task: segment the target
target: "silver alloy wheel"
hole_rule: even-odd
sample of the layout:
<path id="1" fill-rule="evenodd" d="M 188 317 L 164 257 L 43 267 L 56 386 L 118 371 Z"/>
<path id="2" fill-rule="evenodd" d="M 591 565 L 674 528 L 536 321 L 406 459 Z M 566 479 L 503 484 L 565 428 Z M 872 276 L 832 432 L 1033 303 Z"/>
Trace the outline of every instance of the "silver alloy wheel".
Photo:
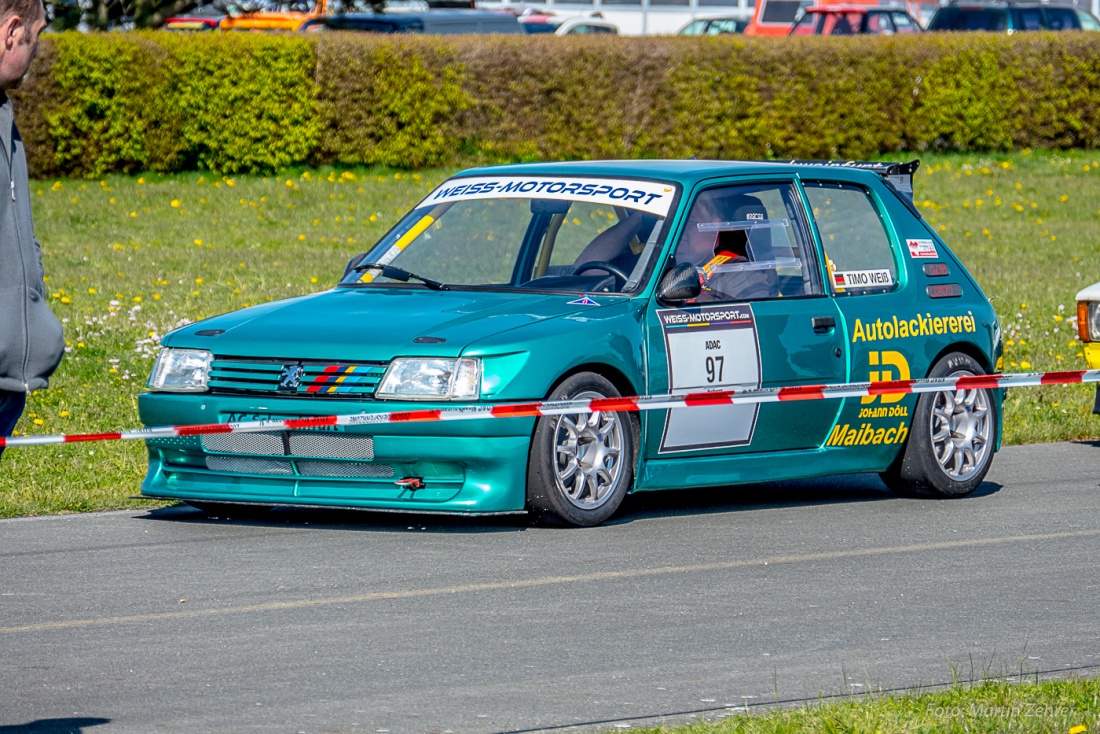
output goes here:
<path id="1" fill-rule="evenodd" d="M 614 495 L 623 475 L 622 453 L 626 426 L 618 412 L 584 412 L 559 416 L 555 427 L 554 438 L 555 467 L 554 472 L 557 486 L 570 503 L 583 510 L 591 510 L 600 507 Z M 576 400 L 597 399 L 607 397 L 598 393 L 587 391 L 571 397 Z"/>
<path id="2" fill-rule="evenodd" d="M 930 417 L 931 437 L 933 452 L 942 471 L 952 480 L 962 482 L 972 477 L 984 466 L 990 447 L 992 425 L 989 401 L 986 391 L 981 389 L 941 391 L 935 394 Z M 974 374 L 966 370 L 959 370 L 948 377 L 956 377 Z"/>

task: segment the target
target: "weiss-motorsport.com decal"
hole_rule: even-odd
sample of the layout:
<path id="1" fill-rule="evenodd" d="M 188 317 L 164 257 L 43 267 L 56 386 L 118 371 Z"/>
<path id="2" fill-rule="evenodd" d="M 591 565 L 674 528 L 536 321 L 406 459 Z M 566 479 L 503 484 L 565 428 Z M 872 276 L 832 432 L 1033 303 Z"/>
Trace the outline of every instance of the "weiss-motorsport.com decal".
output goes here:
<path id="1" fill-rule="evenodd" d="M 657 310 L 665 341 L 670 387 L 673 394 L 706 390 L 755 389 L 761 385 L 761 369 L 755 318 L 750 304 L 703 306 Z M 751 443 L 759 406 L 733 404 L 674 410 L 669 411 L 659 451 L 663 453 L 747 445 Z"/>
<path id="2" fill-rule="evenodd" d="M 494 177 L 460 178 L 447 181 L 439 186 L 420 203 L 419 207 L 476 199 L 507 198 L 573 200 L 612 206 L 620 206 L 643 211 L 663 217 L 667 215 L 676 192 L 675 187 L 667 183 L 627 179 L 616 179 L 561 176 L 502 176 Z"/>

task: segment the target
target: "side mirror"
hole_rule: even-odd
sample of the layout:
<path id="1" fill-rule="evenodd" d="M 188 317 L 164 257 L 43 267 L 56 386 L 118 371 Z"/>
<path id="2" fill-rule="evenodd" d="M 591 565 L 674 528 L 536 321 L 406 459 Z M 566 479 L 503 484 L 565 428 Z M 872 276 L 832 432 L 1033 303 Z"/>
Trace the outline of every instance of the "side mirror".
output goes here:
<path id="1" fill-rule="evenodd" d="M 689 263 L 682 263 L 677 265 L 662 278 L 658 288 L 657 297 L 660 301 L 670 303 L 680 303 L 698 297 L 702 292 L 697 269 Z"/>

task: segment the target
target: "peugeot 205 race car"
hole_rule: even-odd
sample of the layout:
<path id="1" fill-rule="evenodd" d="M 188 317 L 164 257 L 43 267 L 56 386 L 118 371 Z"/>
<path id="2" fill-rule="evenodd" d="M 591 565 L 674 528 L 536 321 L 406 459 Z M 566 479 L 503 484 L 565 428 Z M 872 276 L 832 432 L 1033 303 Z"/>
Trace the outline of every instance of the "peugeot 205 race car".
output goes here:
<path id="1" fill-rule="evenodd" d="M 374 246 L 351 260 L 337 286 L 324 292 L 261 305 L 193 324 L 168 334 L 138 408 L 146 426 L 178 425 L 496 405 L 518 402 L 817 385 L 980 374 L 998 369 L 1002 350 L 998 319 L 977 283 L 911 204 L 914 164 L 794 164 L 684 160 L 529 164 L 467 170 L 438 186 Z M 979 486 L 999 445 L 1002 393 L 988 388 L 939 392 L 658 410 L 348 426 L 147 440 L 151 464 L 141 492 L 222 513 L 278 504 L 477 514 L 530 511 L 561 524 L 594 525 L 613 515 L 627 492 L 876 471 L 893 491 L 902 494 L 957 498 Z"/>

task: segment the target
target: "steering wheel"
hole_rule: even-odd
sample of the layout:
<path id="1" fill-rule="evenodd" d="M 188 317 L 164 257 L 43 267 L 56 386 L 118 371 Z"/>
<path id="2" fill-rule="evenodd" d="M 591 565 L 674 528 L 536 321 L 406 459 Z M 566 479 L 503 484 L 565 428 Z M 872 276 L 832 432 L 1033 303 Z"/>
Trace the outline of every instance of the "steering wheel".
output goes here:
<path id="1" fill-rule="evenodd" d="M 584 272 L 591 270 L 604 270 L 612 274 L 622 282 L 618 285 L 624 285 L 629 280 L 629 276 L 618 266 L 606 261 L 589 261 L 576 266 L 571 275 L 579 275 Z"/>

